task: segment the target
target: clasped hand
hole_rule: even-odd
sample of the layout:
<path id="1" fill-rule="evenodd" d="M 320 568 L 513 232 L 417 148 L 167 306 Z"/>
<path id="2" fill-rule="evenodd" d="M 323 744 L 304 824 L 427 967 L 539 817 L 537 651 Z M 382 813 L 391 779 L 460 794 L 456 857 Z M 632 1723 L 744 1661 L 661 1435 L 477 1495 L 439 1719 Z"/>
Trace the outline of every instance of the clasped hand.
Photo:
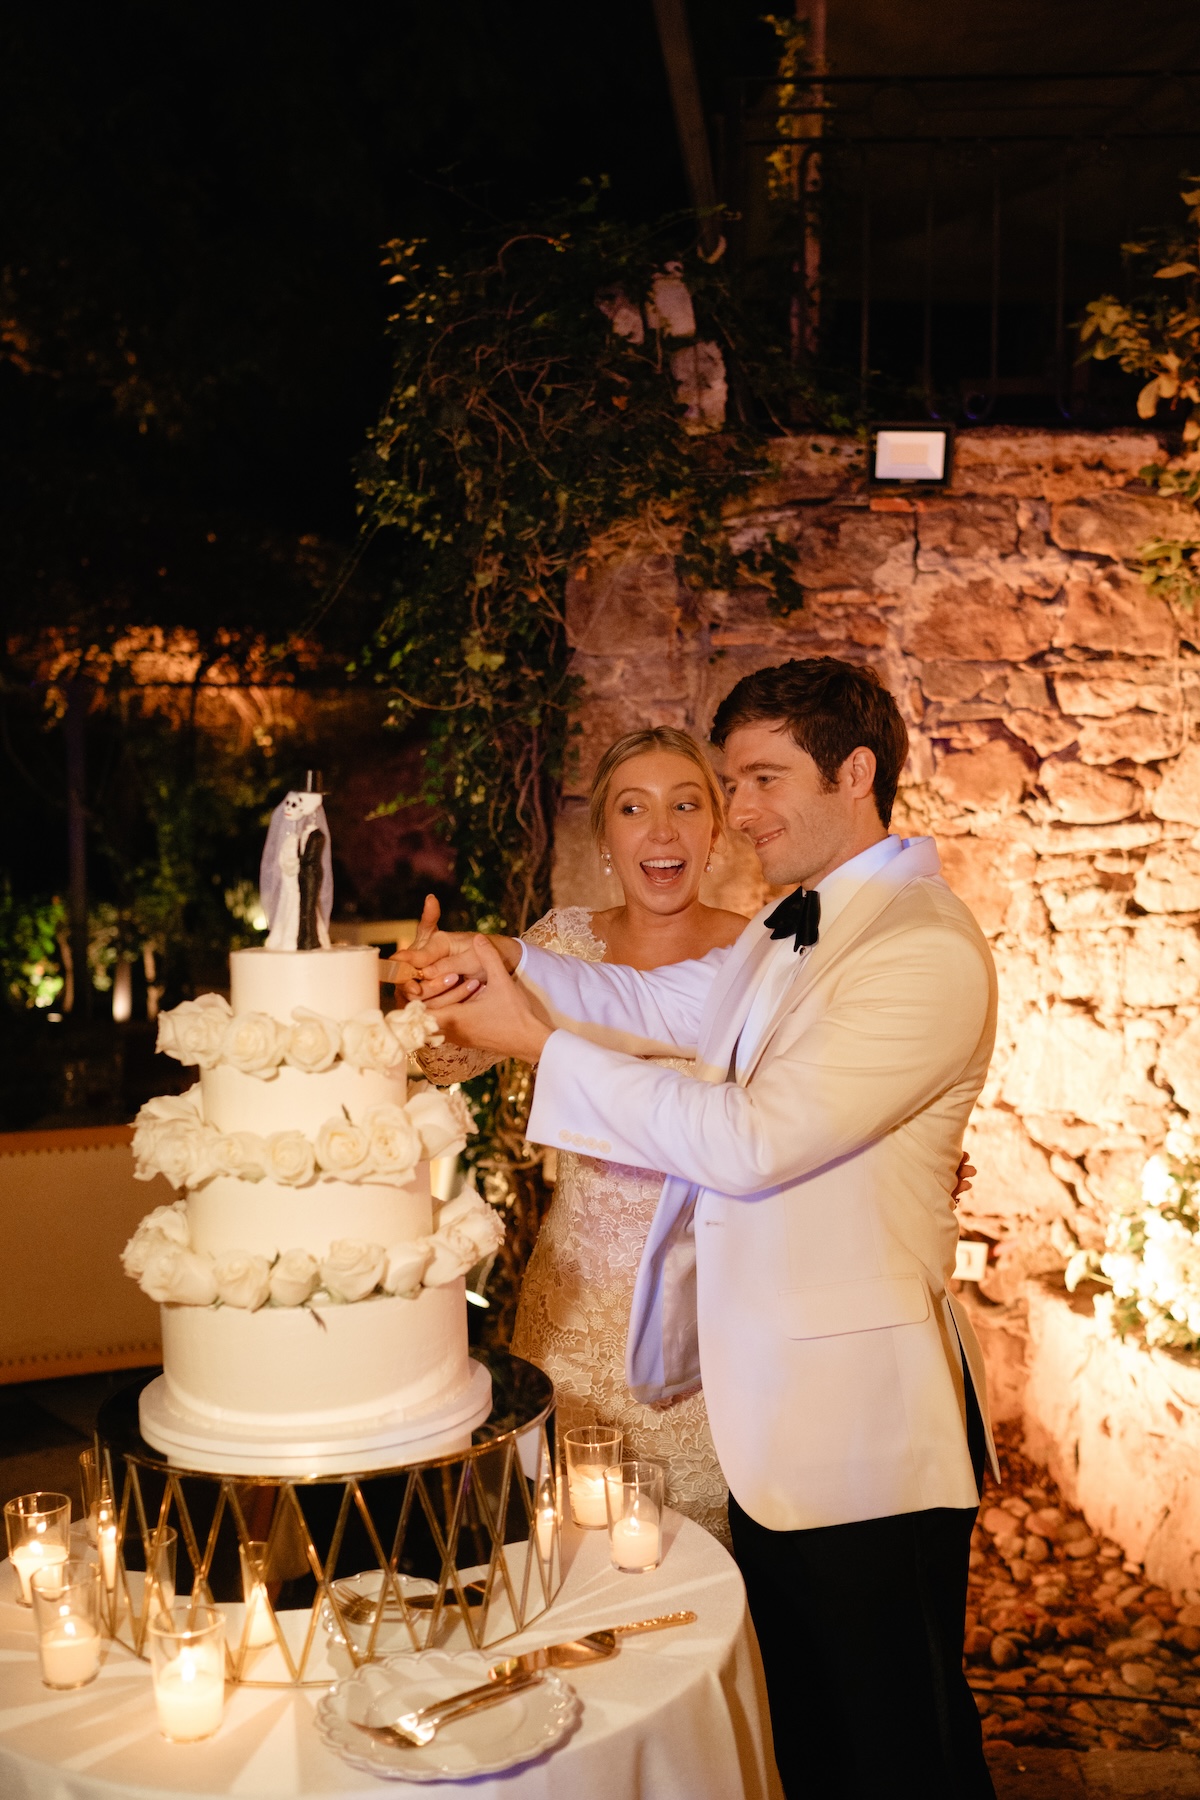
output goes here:
<path id="1" fill-rule="evenodd" d="M 439 904 L 432 895 L 426 901 L 415 941 L 380 968 L 381 980 L 392 980 L 406 1000 L 419 999 L 436 1015 L 438 1027 L 448 1042 L 462 1047 L 479 1048 L 536 1062 L 552 1029 L 510 973 L 520 959 L 520 945 L 515 939 L 441 930 Z"/>

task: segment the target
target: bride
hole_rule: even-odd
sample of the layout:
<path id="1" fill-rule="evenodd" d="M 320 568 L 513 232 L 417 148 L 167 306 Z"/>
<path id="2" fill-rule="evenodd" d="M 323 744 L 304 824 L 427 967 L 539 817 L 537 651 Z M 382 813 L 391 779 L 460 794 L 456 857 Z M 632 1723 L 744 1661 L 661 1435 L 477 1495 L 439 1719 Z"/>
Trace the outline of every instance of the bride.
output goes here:
<path id="1" fill-rule="evenodd" d="M 523 1280 L 511 1349 L 543 1369 L 554 1382 L 559 1430 L 590 1422 L 621 1428 L 626 1456 L 660 1461 L 666 1468 L 666 1501 L 727 1542 L 726 1489 L 711 1439 L 701 1391 L 652 1407 L 633 1400 L 624 1383 L 625 1340 L 638 1265 L 662 1186 L 662 1175 L 560 1150 L 554 1195 Z M 592 786 L 588 818 L 607 873 L 615 873 L 623 891 L 623 903 L 601 912 L 575 906 L 550 911 L 524 934 L 529 943 L 558 953 L 648 969 L 701 956 L 734 942 L 746 925 L 746 917 L 701 903 L 698 890 L 723 829 L 724 797 L 702 749 L 687 733 L 666 726 L 632 732 L 615 741 L 601 759 Z M 482 1052 L 428 1049 L 419 1054 L 423 1069 L 436 1082 L 470 1079 L 496 1060 Z M 422 938 L 437 924 L 434 901 L 422 919 Z M 667 1066 L 688 1071 L 685 1059 L 660 1059 Z"/>

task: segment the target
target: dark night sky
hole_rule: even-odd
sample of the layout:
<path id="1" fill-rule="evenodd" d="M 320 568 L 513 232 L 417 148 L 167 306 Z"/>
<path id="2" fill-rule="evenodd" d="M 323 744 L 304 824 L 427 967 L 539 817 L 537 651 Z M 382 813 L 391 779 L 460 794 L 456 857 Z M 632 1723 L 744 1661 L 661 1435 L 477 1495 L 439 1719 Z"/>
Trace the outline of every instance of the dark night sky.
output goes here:
<path id="1" fill-rule="evenodd" d="M 650 0 L 440 0 L 259 1 L 113 0 L 103 8 L 8 7 L 0 19 L 0 614 L 5 636 L 63 620 L 98 639 L 126 621 L 272 627 L 312 599 L 297 573 L 296 538 L 323 538 L 333 562 L 354 536 L 353 460 L 387 390 L 389 362 L 379 244 L 393 235 L 451 241 L 479 210 L 512 218 L 533 201 L 566 195 L 582 177 L 611 176 L 614 210 L 651 219 L 687 201 Z M 864 0 L 829 0 L 829 62 L 840 73 L 1181 67 L 1200 63 L 1200 18 L 1193 0 Z M 728 110 L 731 78 L 769 75 L 775 42 L 759 16 L 770 0 L 688 0 L 708 118 Z M 59 831 L 38 791 L 8 765 L 0 835 L 22 847 L 17 876 L 30 889 L 61 882 Z M 61 747 L 46 730 L 41 695 L 16 663 L 0 659 L 0 695 L 46 790 L 61 785 Z M 47 832 L 43 867 L 29 846 Z"/>
<path id="2" fill-rule="evenodd" d="M 377 246 L 388 235 L 453 233 L 466 213 L 452 186 L 480 205 L 515 214 L 528 199 L 565 193 L 580 177 L 610 174 L 619 211 L 651 217 L 686 199 L 649 1 L 458 0 L 435 7 L 411 1 L 237 5 L 119 0 L 96 10 L 10 9 L 0 31 L 0 253 L 16 335 L 33 337 L 32 377 L 0 368 L 0 454 L 81 496 L 70 516 L 182 503 L 263 513 L 284 529 L 347 535 L 352 525 L 351 459 L 385 389 L 387 361 Z M 1136 9 L 1108 0 L 829 0 L 829 54 L 837 71 L 1160 65 L 1196 61 L 1200 19 L 1186 0 Z M 759 21 L 763 0 L 690 0 L 698 63 L 710 114 L 724 107 L 729 77 L 769 71 L 773 39 Z M 122 491 L 102 500 L 92 492 L 97 465 L 123 470 Z M 26 517 L 62 517 L 61 497 L 41 495 Z"/>
<path id="3" fill-rule="evenodd" d="M 219 504 L 255 488 L 295 528 L 346 532 L 351 522 L 348 464 L 385 389 L 384 290 L 376 247 L 388 235 L 449 234 L 469 211 L 449 193 L 458 187 L 474 204 L 514 213 L 530 197 L 559 195 L 584 175 L 611 174 L 621 210 L 650 216 L 685 201 L 649 0 L 565 7 L 542 0 L 470 0 L 436 8 L 406 4 L 202 6 L 119 0 L 108 8 L 73 11 L 68 32 L 54 8 L 9 12 L 0 43 L 0 234 L 19 328 L 34 333 L 37 362 L 54 371 L 50 388 L 9 398 L 9 441 L 23 413 L 35 436 L 56 404 L 82 408 L 63 434 L 69 439 L 109 427 L 90 410 L 114 392 L 127 422 L 148 402 L 148 431 L 181 481 L 201 482 Z M 694 9 L 705 66 L 768 67 L 769 45 L 752 6 L 706 3 Z"/>

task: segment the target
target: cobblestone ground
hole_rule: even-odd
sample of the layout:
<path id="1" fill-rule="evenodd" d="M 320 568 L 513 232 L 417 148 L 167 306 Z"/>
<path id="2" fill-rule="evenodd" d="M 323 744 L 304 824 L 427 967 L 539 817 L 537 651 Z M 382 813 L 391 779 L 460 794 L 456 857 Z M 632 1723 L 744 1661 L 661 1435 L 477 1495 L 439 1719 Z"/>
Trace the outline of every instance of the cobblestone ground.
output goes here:
<path id="1" fill-rule="evenodd" d="M 1021 1453 L 1017 1426 L 998 1431 L 1003 1484 L 989 1483 L 973 1538 L 964 1659 L 988 1743 L 1092 1750 L 1200 1748 L 1200 1596 L 1155 1588 L 1116 1545 L 1093 1537 L 1083 1517 L 1067 1505 L 1049 1477 Z"/>

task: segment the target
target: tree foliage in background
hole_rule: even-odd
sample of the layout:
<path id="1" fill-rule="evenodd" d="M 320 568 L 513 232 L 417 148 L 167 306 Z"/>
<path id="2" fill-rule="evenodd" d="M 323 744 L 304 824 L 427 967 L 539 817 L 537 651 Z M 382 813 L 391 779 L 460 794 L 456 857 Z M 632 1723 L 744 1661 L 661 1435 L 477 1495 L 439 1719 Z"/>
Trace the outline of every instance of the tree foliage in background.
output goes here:
<path id="1" fill-rule="evenodd" d="M 1126 372 L 1149 375 L 1137 399 L 1138 416 L 1153 420 L 1162 401 L 1176 408 L 1189 403 L 1182 427 L 1185 444 L 1200 441 L 1200 418 L 1193 409 L 1200 400 L 1200 185 L 1184 191 L 1181 197 L 1188 210 L 1188 224 L 1146 232 L 1137 240 L 1122 244 L 1122 253 L 1133 274 L 1160 286 L 1148 286 L 1133 300 L 1125 303 L 1109 293 L 1089 303 L 1079 332 L 1084 355 L 1099 360 L 1115 358 Z"/>
<path id="2" fill-rule="evenodd" d="M 763 435 L 743 423 L 723 433 L 688 433 L 671 363 L 683 344 L 642 323 L 641 306 L 674 247 L 661 231 L 625 227 L 603 219 L 595 192 L 579 205 L 521 229 L 478 234 L 454 260 L 428 258 L 421 243 L 394 241 L 386 258 L 402 307 L 391 321 L 397 353 L 392 391 L 362 464 L 359 484 L 369 531 L 389 533 L 397 563 L 391 604 L 363 660 L 388 690 L 397 723 L 424 714 L 430 734 L 426 797 L 445 806 L 465 908 L 492 927 L 521 931 L 547 904 L 553 815 L 566 747 L 570 700 L 564 603 L 566 579 L 601 554 L 612 532 L 652 522 L 672 547 L 681 581 L 698 589 L 754 581 L 787 607 L 801 599 L 776 544 L 733 556 L 722 519 L 766 467 Z M 716 342 L 745 384 L 757 367 L 722 276 L 691 257 L 685 272 L 696 310 L 697 340 Z M 615 332 L 603 308 L 625 307 L 646 334 L 640 344 Z"/>
<path id="3" fill-rule="evenodd" d="M 455 851 L 463 921 L 519 933 L 549 905 L 553 823 L 569 744 L 569 711 L 574 693 L 565 620 L 565 586 L 634 532 L 650 529 L 673 555 L 680 582 L 698 590 L 754 583 L 784 611 L 802 603 L 786 554 L 769 538 L 735 555 L 725 522 L 766 468 L 767 396 L 798 382 L 783 358 L 754 345 L 721 274 L 678 243 L 685 227 L 634 228 L 608 221 L 597 189 L 579 203 L 519 228 L 477 232 L 454 259 L 433 257 L 419 241 L 389 244 L 386 265 L 400 304 L 391 322 L 396 351 L 394 385 L 359 471 L 366 531 L 388 536 L 397 566 L 390 605 L 362 660 L 387 691 L 396 723 L 424 716 L 429 734 L 424 799 L 440 806 Z M 528 1074 L 505 1063 L 477 1094 L 482 1128 L 476 1151 L 491 1196 L 513 1208 L 508 1255 L 524 1260 L 545 1201 L 539 1159 L 524 1142 Z M 730 423 L 716 432 L 687 417 L 676 382 L 691 369 L 685 353 L 703 343 L 719 346 L 730 383 Z M 685 277 L 695 314 L 695 337 L 668 337 L 649 296 L 667 265 Z"/>
<path id="4" fill-rule="evenodd" d="M 16 898 L 7 874 L 0 885 L 0 1007 L 18 1010 L 50 1008 L 63 989 L 59 939 L 65 913 L 58 898 Z"/>
<path id="5" fill-rule="evenodd" d="M 1147 284 L 1135 298 L 1127 302 L 1107 294 L 1089 303 L 1079 329 L 1082 357 L 1097 360 L 1117 359 L 1123 371 L 1148 377 L 1137 398 L 1138 416 L 1152 421 L 1165 403 L 1172 421 L 1180 422 L 1184 447 L 1200 446 L 1200 186 L 1186 188 L 1180 196 L 1187 210 L 1187 223 L 1149 231 L 1121 247 L 1129 268 Z M 1141 548 L 1136 562 L 1145 584 L 1159 596 L 1194 610 L 1200 598 L 1200 519 L 1195 539 L 1153 539 Z M 1150 466 L 1141 472 L 1144 479 L 1162 493 L 1200 502 L 1200 471 Z"/>

